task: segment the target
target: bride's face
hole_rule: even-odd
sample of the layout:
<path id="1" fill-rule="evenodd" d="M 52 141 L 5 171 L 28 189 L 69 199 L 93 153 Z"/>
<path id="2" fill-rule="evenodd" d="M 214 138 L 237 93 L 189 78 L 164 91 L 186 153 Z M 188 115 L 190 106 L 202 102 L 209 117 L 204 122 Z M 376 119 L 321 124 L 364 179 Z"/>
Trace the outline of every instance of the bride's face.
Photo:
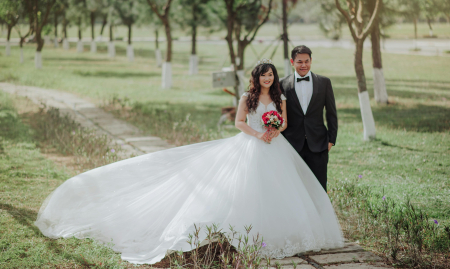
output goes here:
<path id="1" fill-rule="evenodd" d="M 269 68 L 269 70 L 261 75 L 259 79 L 261 80 L 259 81 L 262 88 L 270 88 L 274 81 L 274 76 L 273 72 L 271 68 Z"/>

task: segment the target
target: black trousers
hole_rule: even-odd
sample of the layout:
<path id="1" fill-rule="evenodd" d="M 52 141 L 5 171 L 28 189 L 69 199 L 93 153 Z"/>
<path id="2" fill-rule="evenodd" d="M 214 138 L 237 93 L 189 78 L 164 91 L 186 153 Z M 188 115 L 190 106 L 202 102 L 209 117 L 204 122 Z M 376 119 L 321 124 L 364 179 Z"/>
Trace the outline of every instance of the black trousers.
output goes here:
<path id="1" fill-rule="evenodd" d="M 312 152 L 308 146 L 308 145 L 306 140 L 304 146 L 299 154 L 311 170 L 321 184 L 325 191 L 327 191 L 327 166 L 329 157 L 328 156 L 328 150 L 320 152 Z"/>

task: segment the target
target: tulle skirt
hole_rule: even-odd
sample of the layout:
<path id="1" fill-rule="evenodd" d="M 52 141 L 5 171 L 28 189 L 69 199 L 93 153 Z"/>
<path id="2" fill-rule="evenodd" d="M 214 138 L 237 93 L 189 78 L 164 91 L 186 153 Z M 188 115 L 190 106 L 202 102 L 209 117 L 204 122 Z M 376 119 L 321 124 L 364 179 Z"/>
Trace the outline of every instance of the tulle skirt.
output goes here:
<path id="1" fill-rule="evenodd" d="M 115 251 L 122 253 L 122 259 L 135 263 L 155 263 L 161 260 L 168 250 L 192 250 L 187 241 L 188 235 L 194 233 L 194 223 L 201 226 L 218 224 L 226 231 L 230 224 L 240 233 L 245 234 L 244 226 L 253 225 L 250 236 L 258 234 L 263 237 L 267 246 L 262 249 L 262 254 L 275 258 L 282 258 L 306 251 L 342 247 L 344 241 L 340 227 L 329 198 L 309 168 L 283 136 L 273 139 L 270 145 L 243 133 L 230 138 L 184 146 L 139 156 L 94 169 L 76 176 L 66 181 L 47 198 L 41 208 L 35 224 L 45 236 L 53 238 L 69 237 L 90 238 L 106 243 L 112 243 Z M 205 239 L 206 233 L 200 233 L 200 240 Z"/>

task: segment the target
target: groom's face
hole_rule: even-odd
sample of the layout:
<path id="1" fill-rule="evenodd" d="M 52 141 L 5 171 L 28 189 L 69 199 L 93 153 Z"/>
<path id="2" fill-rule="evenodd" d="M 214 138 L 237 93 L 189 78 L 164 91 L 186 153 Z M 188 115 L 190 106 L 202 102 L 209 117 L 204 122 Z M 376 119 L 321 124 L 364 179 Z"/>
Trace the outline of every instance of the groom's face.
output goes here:
<path id="1" fill-rule="evenodd" d="M 303 77 L 304 76 L 310 71 L 311 65 L 312 60 L 309 54 L 297 54 L 295 59 L 291 59 L 291 63 L 299 75 Z"/>

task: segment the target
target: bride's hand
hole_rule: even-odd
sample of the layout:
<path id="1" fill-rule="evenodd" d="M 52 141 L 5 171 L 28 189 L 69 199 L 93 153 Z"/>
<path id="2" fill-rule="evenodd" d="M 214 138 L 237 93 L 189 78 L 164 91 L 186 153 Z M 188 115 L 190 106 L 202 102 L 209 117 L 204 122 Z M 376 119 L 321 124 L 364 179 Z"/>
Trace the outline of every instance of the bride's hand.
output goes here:
<path id="1" fill-rule="evenodd" d="M 270 134 L 270 138 L 272 139 L 279 136 L 280 135 L 280 131 L 276 129 L 272 128 L 269 133 Z"/>
<path id="2" fill-rule="evenodd" d="M 257 132 L 259 133 L 255 136 L 259 139 L 265 142 L 271 142 L 272 138 L 271 139 L 270 134 L 266 133 L 268 132 L 262 133 Z"/>

